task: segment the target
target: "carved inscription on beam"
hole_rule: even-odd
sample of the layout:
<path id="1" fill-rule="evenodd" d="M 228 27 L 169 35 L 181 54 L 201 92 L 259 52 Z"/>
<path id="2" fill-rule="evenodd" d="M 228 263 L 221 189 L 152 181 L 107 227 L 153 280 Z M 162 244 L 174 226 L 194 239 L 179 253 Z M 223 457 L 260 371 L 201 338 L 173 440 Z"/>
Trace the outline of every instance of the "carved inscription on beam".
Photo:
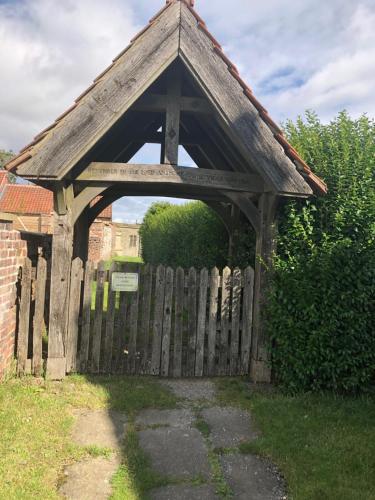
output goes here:
<path id="1" fill-rule="evenodd" d="M 91 182 L 96 184 L 101 183 L 133 183 L 144 184 L 151 183 L 173 184 L 203 187 L 214 189 L 258 193 L 262 193 L 264 190 L 263 182 L 259 176 L 243 174 L 225 171 L 217 171 L 213 170 L 169 165 L 152 165 L 117 163 L 104 163 L 97 162 L 89 164 L 89 167 L 78 176 L 77 181 Z"/>

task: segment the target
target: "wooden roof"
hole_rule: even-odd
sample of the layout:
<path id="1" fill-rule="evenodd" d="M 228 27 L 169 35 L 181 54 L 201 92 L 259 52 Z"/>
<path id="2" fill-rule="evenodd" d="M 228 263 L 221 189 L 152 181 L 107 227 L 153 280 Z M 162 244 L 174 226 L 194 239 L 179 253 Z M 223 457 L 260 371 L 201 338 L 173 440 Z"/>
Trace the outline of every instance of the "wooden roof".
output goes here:
<path id="1" fill-rule="evenodd" d="M 207 29 L 205 23 L 191 6 L 191 1 L 171 0 L 167 4 L 113 61 L 112 63 L 76 101 L 73 106 L 60 116 L 53 124 L 38 135 L 33 142 L 24 148 L 19 155 L 7 164 L 6 168 L 18 175 L 31 179 L 62 180 L 127 113 L 134 104 L 161 75 L 178 59 L 182 63 L 218 116 L 229 140 L 233 142 L 243 157 L 249 158 L 253 167 L 269 186 L 272 191 L 282 194 L 307 196 L 313 193 L 322 194 L 326 192 L 326 184 L 317 177 L 284 137 L 282 131 L 272 120 L 267 112 L 254 96 L 251 90 L 241 78 L 235 66 L 224 54 L 220 45 Z"/>

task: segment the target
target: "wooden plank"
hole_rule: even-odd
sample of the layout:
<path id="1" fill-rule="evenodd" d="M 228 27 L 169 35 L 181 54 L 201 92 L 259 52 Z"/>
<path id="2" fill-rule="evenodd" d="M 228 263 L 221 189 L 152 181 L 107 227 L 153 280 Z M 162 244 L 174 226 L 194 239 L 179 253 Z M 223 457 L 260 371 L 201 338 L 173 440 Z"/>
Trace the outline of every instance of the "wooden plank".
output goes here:
<path id="1" fill-rule="evenodd" d="M 174 340 L 173 369 L 173 377 L 177 378 L 182 376 L 182 345 L 183 327 L 184 299 L 184 277 L 185 279 L 184 270 L 179 266 L 176 271 L 175 286 L 175 317 Z"/>
<path id="2" fill-rule="evenodd" d="M 48 350 L 47 371 L 46 376 L 50 379 L 57 379 L 56 375 L 53 371 L 53 366 L 48 367 L 51 359 L 65 358 L 65 351 L 66 335 L 68 323 L 69 291 L 70 274 L 73 245 L 73 229 L 70 211 L 66 215 L 62 216 L 54 215 L 54 229 L 52 251 L 50 298 L 50 307 L 48 337 Z M 61 375 L 61 364 L 58 363 L 54 365 L 58 367 L 58 374 Z"/>
<path id="3" fill-rule="evenodd" d="M 151 375 L 160 375 L 161 353 L 162 332 L 163 324 L 164 298 L 165 294 L 165 266 L 159 265 L 156 271 L 155 303 L 154 310 L 153 333 L 151 368 Z"/>
<path id="4" fill-rule="evenodd" d="M 241 210 L 248 220 L 253 227 L 256 233 L 258 233 L 261 227 L 260 222 L 260 213 L 252 201 L 244 194 L 225 191 L 221 192 Z"/>
<path id="5" fill-rule="evenodd" d="M 130 334 L 129 345 L 128 368 L 128 373 L 135 374 L 139 364 L 138 362 L 137 347 L 138 320 L 139 298 L 139 287 L 137 292 L 129 292 L 130 298 Z M 139 266 L 137 266 L 138 275 L 139 273 Z"/>
<path id="6" fill-rule="evenodd" d="M 165 112 L 167 108 L 168 96 L 161 94 L 145 94 L 135 103 L 132 109 L 141 112 Z M 193 97 L 181 96 L 179 100 L 180 102 L 180 111 L 187 112 L 210 115 L 212 112 L 212 108 L 206 100 L 198 97 Z"/>
<path id="7" fill-rule="evenodd" d="M 244 157 L 249 159 L 251 166 L 257 170 L 270 184 L 272 188 L 281 192 L 305 195 L 310 195 L 312 190 L 297 171 L 293 163 L 288 158 L 274 137 L 273 133 L 260 116 L 258 111 L 245 94 L 240 84 L 228 69 L 228 65 L 213 48 L 213 43 L 199 27 L 196 19 L 182 2 L 181 12 L 180 56 L 185 64 L 220 116 L 225 132 L 229 134 L 241 151 Z"/>
<path id="8" fill-rule="evenodd" d="M 189 308 L 188 278 L 184 270 L 184 281 L 183 304 L 183 321 L 182 325 L 183 329 L 182 334 L 182 344 L 183 348 L 182 357 L 182 376 L 184 377 L 188 376 L 188 357 L 189 335 L 189 316 L 188 312 Z"/>
<path id="9" fill-rule="evenodd" d="M 69 302 L 68 325 L 66 352 L 66 373 L 76 372 L 77 368 L 78 333 L 79 327 L 80 301 L 81 297 L 81 289 L 83 264 L 81 259 L 78 257 L 73 260 L 71 268 L 70 293 Z"/>
<path id="10" fill-rule="evenodd" d="M 37 275 L 35 291 L 35 309 L 33 323 L 33 345 L 32 368 L 33 376 L 40 377 L 42 373 L 42 339 L 44 323 L 44 317 L 46 293 L 47 265 L 46 259 L 39 255 L 37 267 Z"/>
<path id="11" fill-rule="evenodd" d="M 231 291 L 232 281 L 230 268 L 226 267 L 223 271 L 222 278 L 222 286 L 221 309 L 221 324 L 220 347 L 220 375 L 228 375 L 228 345 L 229 327 Z"/>
<path id="12" fill-rule="evenodd" d="M 195 373 L 195 363 L 197 335 L 197 274 L 195 268 L 190 268 L 188 276 L 188 336 L 187 359 L 187 376 L 193 377 Z"/>
<path id="13" fill-rule="evenodd" d="M 164 303 L 163 324 L 162 341 L 161 364 L 161 375 L 168 378 L 169 372 L 170 353 L 171 333 L 172 312 L 173 302 L 173 294 L 174 272 L 172 268 L 168 267 L 166 271 L 165 298 Z"/>
<path id="14" fill-rule="evenodd" d="M 118 315 L 118 320 L 116 328 L 116 343 L 117 347 L 116 352 L 116 359 L 114 372 L 118 373 L 126 373 L 128 360 L 128 356 L 126 353 L 128 350 L 128 346 L 127 325 L 129 317 L 129 305 L 128 294 L 125 292 L 120 292 L 120 301 Z"/>
<path id="15" fill-rule="evenodd" d="M 91 261 L 87 261 L 85 267 L 83 296 L 82 315 L 81 343 L 80 346 L 80 371 L 84 373 L 88 370 L 89 349 L 91 326 L 91 314 L 92 298 L 93 268 L 93 264 Z"/>
<path id="16" fill-rule="evenodd" d="M 176 185 L 206 188 L 233 191 L 260 193 L 264 191 L 263 181 L 258 175 L 244 174 L 221 170 L 222 171 L 199 168 L 181 167 L 181 166 L 157 164 L 136 164 L 105 162 L 93 162 L 77 177 L 77 181 L 108 184 L 113 182 L 150 185 L 160 184 L 173 186 Z"/>
<path id="17" fill-rule="evenodd" d="M 58 126 L 58 133 L 50 133 L 43 142 L 43 147 L 38 148 L 34 157 L 19 167 L 23 174 L 57 176 L 61 177 L 74 166 L 115 123 L 178 56 L 180 9 L 180 4 L 175 4 L 165 11 L 149 28 L 145 33 L 130 46 L 126 53 L 116 61 L 113 67 L 82 100 L 77 107 L 68 114 Z"/>
<path id="18" fill-rule="evenodd" d="M 254 284 L 254 271 L 250 266 L 245 269 L 244 274 L 243 308 L 243 310 L 241 352 L 241 375 L 249 375 L 250 361 L 251 339 L 252 335 L 253 315 Z"/>
<path id="19" fill-rule="evenodd" d="M 142 292 L 141 318 L 140 335 L 142 344 L 141 361 L 141 374 L 147 374 L 150 372 L 149 350 L 150 338 L 150 319 L 151 307 L 152 287 L 153 267 L 148 263 L 143 269 Z"/>
<path id="20" fill-rule="evenodd" d="M 209 315 L 208 338 L 208 375 L 213 377 L 216 373 L 215 367 L 216 355 L 216 348 L 217 326 L 218 299 L 219 287 L 219 282 L 220 278 L 219 271 L 216 267 L 212 269 L 210 279 L 210 294 Z"/>
<path id="21" fill-rule="evenodd" d="M 19 376 L 25 375 L 28 356 L 29 326 L 30 328 L 30 311 L 31 289 L 31 280 L 32 266 L 30 258 L 26 258 L 22 267 L 21 293 L 21 297 L 19 313 L 19 323 L 17 349 L 17 372 Z"/>
<path id="22" fill-rule="evenodd" d="M 103 312 L 104 290 L 107 272 L 105 269 L 105 261 L 100 261 L 97 268 L 96 285 L 96 292 L 95 309 L 93 331 L 92 351 L 91 368 L 91 373 L 99 373 L 100 371 L 101 346 L 102 340 L 102 324 Z"/>
<path id="23" fill-rule="evenodd" d="M 165 142 L 163 150 L 164 152 L 164 164 L 178 165 L 178 154 L 180 131 L 180 108 L 181 86 L 181 75 L 178 66 L 170 72 L 168 81 L 167 82 L 167 101 L 165 125 Z"/>
<path id="24" fill-rule="evenodd" d="M 116 271 L 117 267 L 117 262 L 112 262 L 109 272 L 108 281 L 108 301 L 106 317 L 106 323 L 104 349 L 104 373 L 111 373 L 112 367 L 112 357 L 113 345 L 114 327 L 115 315 L 116 297 L 116 293 L 112 289 L 112 274 Z"/>
<path id="25" fill-rule="evenodd" d="M 256 244 L 256 255 L 254 277 L 254 294 L 253 327 L 251 353 L 252 360 L 250 368 L 251 374 L 251 379 L 255 382 L 270 382 L 271 378 L 271 370 L 269 360 L 269 353 L 266 345 L 267 341 L 265 323 L 262 313 L 264 311 L 267 301 L 270 273 L 272 266 L 272 258 L 276 248 L 277 225 L 275 221 L 278 202 L 278 198 L 268 193 L 264 193 L 260 198 L 258 205 L 261 216 L 261 229 L 257 235 Z"/>
<path id="26" fill-rule="evenodd" d="M 195 373 L 195 377 L 202 377 L 204 369 L 204 352 L 205 340 L 206 324 L 207 302 L 208 273 L 208 269 L 203 268 L 200 273 L 199 297 L 198 304 L 197 336 L 196 352 Z"/>
<path id="27" fill-rule="evenodd" d="M 118 303 L 118 309 L 115 309 L 114 331 L 113 346 L 112 373 L 117 374 L 126 373 L 128 357 L 128 343 L 129 339 L 127 335 L 127 331 L 129 315 L 129 294 L 125 292 L 120 292 L 119 294 L 118 301 L 116 299 L 116 305 Z M 129 263 L 117 263 L 117 272 L 129 272 Z"/>
<path id="28" fill-rule="evenodd" d="M 240 363 L 239 340 L 240 316 L 241 298 L 242 286 L 241 288 L 242 278 L 242 273 L 239 268 L 235 268 L 233 272 L 233 276 L 232 285 L 233 289 L 232 294 L 232 312 L 231 331 L 230 354 L 230 375 L 237 375 L 239 370 Z"/>

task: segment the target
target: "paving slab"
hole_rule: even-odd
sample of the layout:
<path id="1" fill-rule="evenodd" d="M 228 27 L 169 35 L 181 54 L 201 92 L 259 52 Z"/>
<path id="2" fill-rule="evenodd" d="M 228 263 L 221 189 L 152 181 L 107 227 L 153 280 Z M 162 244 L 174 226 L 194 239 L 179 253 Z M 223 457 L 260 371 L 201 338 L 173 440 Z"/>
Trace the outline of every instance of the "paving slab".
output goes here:
<path id="1" fill-rule="evenodd" d="M 187 428 L 191 427 L 196 418 L 193 413 L 190 409 L 158 410 L 153 409 L 149 409 L 141 412 L 136 419 L 136 425 L 144 427 L 153 426 L 166 426 L 182 428 Z"/>
<path id="2" fill-rule="evenodd" d="M 164 427 L 160 428 L 143 430 L 139 432 L 139 443 L 141 447 L 150 458 L 153 469 L 160 474 L 169 478 L 188 479 L 195 478 L 200 475 L 208 479 L 210 475 L 210 467 L 207 456 L 207 448 L 204 439 L 197 429 L 167 428 Z"/>
<path id="3" fill-rule="evenodd" d="M 249 413 L 240 409 L 228 407 L 213 407 L 202 410 L 202 418 L 206 421 L 210 428 L 210 435 L 214 448 L 228 448 L 235 447 L 243 442 L 247 442 L 256 439 L 259 434 L 254 428 Z"/>
<path id="4" fill-rule="evenodd" d="M 177 379 L 171 380 L 160 381 L 160 383 L 168 388 L 176 397 L 190 401 L 199 401 L 204 400 L 211 401 L 215 401 L 216 394 L 216 390 L 215 386 L 213 382 L 209 380 L 199 379 L 201 380 L 191 379 Z"/>
<path id="5" fill-rule="evenodd" d="M 125 434 L 126 416 L 117 412 L 105 410 L 76 410 L 74 413 L 76 420 L 73 427 L 72 438 L 75 443 L 84 446 L 95 446 L 115 449 L 119 449 Z"/>
<path id="6" fill-rule="evenodd" d="M 159 488 L 151 491 L 149 498 L 152 500 L 219 500 L 220 498 L 215 492 L 215 490 L 212 486 L 208 485 L 195 486 L 187 485 L 173 485 Z"/>
<path id="7" fill-rule="evenodd" d="M 66 480 L 59 490 L 59 493 L 65 498 L 72 500 L 106 500 L 110 497 L 112 489 L 111 486 L 111 479 L 119 467 L 121 462 L 120 458 L 117 454 L 113 454 L 111 458 L 107 459 L 102 457 L 89 459 L 79 462 L 67 467 L 65 471 Z"/>
<path id="8" fill-rule="evenodd" d="M 220 460 L 224 475 L 226 480 L 233 492 L 235 500 L 281 500 L 286 498 L 282 479 L 278 473 L 276 468 L 266 461 L 258 457 L 251 455 L 232 454 L 220 456 Z"/>

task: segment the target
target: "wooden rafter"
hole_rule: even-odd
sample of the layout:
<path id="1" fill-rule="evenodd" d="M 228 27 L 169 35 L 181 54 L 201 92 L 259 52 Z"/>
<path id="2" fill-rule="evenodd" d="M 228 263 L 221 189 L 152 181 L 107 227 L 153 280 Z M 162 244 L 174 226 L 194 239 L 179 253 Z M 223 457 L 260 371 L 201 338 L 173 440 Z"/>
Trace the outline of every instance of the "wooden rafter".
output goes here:
<path id="1" fill-rule="evenodd" d="M 168 88 L 166 114 L 164 139 L 165 141 L 163 151 L 164 157 L 161 162 L 162 163 L 173 165 L 178 165 L 178 155 L 180 126 L 180 115 L 181 111 L 180 109 L 181 87 L 181 74 L 177 66 L 171 73 L 170 78 L 167 84 Z"/>

